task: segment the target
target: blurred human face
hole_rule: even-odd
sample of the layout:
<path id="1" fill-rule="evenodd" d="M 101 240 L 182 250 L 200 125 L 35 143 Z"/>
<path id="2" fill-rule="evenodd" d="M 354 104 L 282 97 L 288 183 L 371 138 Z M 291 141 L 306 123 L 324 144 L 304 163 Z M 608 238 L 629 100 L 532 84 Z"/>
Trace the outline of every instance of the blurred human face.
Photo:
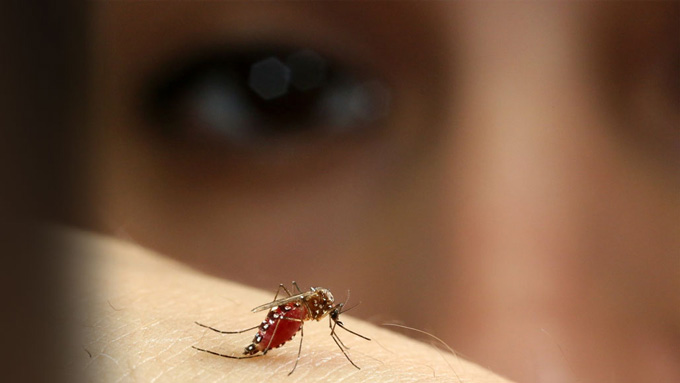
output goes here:
<path id="1" fill-rule="evenodd" d="M 680 185 L 677 156 L 680 120 L 678 4 L 498 3 L 278 3 L 114 2 L 95 4 L 94 91 L 95 194 L 103 229 L 121 235 L 216 275 L 267 288 L 292 280 L 341 292 L 349 288 L 363 306 L 352 313 L 378 321 L 395 320 L 430 330 L 470 358 L 521 381 L 657 381 L 679 370 L 671 351 L 679 348 L 680 298 Z M 296 84 L 291 56 L 319 59 L 324 70 L 323 85 L 309 93 Z M 270 58 L 281 81 L 293 81 L 286 93 L 264 97 L 253 81 L 254 67 Z"/>

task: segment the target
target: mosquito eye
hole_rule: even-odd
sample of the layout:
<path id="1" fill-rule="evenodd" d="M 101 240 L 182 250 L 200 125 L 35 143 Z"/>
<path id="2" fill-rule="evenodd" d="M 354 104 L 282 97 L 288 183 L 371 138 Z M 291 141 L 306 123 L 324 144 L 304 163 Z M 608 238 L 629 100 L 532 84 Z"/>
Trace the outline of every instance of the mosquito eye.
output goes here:
<path id="1" fill-rule="evenodd" d="M 324 136 L 345 134 L 364 129 L 388 114 L 390 91 L 378 80 L 360 75 L 357 71 L 309 49 L 288 49 L 276 48 L 222 51 L 187 60 L 157 79 L 151 87 L 149 104 L 152 117 L 159 122 L 163 132 L 169 136 L 228 143 L 235 145 L 251 145 L 263 140 L 274 140 L 297 135 L 310 135 Z"/>

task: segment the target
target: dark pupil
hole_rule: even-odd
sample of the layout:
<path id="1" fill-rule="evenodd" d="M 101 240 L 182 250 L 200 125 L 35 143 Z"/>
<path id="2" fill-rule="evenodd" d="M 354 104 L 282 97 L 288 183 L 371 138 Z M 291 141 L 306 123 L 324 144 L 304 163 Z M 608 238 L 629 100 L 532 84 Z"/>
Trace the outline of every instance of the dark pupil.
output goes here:
<path id="1" fill-rule="evenodd" d="M 311 50 L 260 50 L 212 54 L 185 64 L 161 79 L 152 90 L 152 109 L 156 118 L 162 122 L 165 132 L 174 135 L 187 135 L 199 133 L 230 140 L 237 143 L 246 142 L 265 137 L 273 138 L 300 132 L 327 133 L 339 133 L 354 129 L 385 115 L 388 99 L 386 89 L 376 82 L 362 82 L 351 73 Z"/>

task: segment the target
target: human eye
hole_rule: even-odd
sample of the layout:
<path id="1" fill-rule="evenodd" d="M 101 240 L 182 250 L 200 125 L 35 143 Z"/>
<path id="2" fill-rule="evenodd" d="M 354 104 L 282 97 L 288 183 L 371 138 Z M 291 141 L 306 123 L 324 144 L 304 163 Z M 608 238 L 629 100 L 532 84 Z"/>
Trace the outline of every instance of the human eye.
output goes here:
<path id="1" fill-rule="evenodd" d="M 406 9 L 386 14 L 380 5 L 348 4 L 221 2 L 113 2 L 98 4 L 101 42 L 94 56 L 97 60 L 96 93 L 102 134 L 115 139 L 103 140 L 112 151 L 128 153 L 127 162 L 164 170 L 163 176 L 186 185 L 203 176 L 228 183 L 234 188 L 241 185 L 292 183 L 334 170 L 339 174 L 357 174 L 354 169 L 381 169 L 430 145 L 439 132 L 438 117 L 444 100 L 449 94 L 441 44 L 427 23 L 419 22 L 430 16 L 419 7 L 402 4 Z"/>
<path id="2" fill-rule="evenodd" d="M 307 47 L 260 45 L 253 46 L 231 45 L 211 47 L 200 52 L 175 59 L 170 68 L 152 81 L 145 96 L 147 112 L 157 123 L 161 133 L 171 138 L 208 143 L 212 145 L 245 148 L 256 148 L 263 145 L 274 145 L 296 140 L 326 139 L 361 133 L 373 129 L 389 115 L 390 91 L 385 82 L 355 66 Z"/>

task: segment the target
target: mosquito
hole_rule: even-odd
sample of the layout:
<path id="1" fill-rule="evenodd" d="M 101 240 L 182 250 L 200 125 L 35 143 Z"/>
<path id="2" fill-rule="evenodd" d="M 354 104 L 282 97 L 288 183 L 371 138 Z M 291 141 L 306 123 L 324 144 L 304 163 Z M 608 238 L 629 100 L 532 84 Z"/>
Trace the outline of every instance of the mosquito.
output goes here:
<path id="1" fill-rule="evenodd" d="M 224 331 L 196 322 L 196 324 L 221 334 L 238 334 L 257 329 L 258 331 L 250 345 L 246 346 L 242 356 L 227 355 L 192 346 L 196 350 L 231 359 L 247 359 L 266 355 L 272 349 L 277 348 L 292 340 L 296 333 L 300 331 L 300 341 L 297 358 L 293 368 L 287 375 L 291 375 L 295 370 L 300 359 L 303 336 L 303 326 L 305 321 L 314 320 L 319 321 L 327 315 L 329 319 L 330 335 L 349 362 L 356 368 L 361 369 L 351 359 L 347 353 L 348 348 L 340 339 L 335 331 L 337 326 L 348 332 L 363 339 L 371 341 L 369 338 L 346 328 L 339 318 L 340 314 L 349 310 L 343 310 L 345 303 L 334 304 L 334 298 L 329 290 L 321 287 L 313 287 L 308 291 L 302 292 L 294 280 L 292 285 L 297 294 L 293 295 L 284 285 L 280 284 L 273 301 L 254 308 L 251 312 L 257 312 L 270 309 L 264 321 L 257 326 L 237 331 Z M 276 300 L 282 289 L 289 297 Z"/>

